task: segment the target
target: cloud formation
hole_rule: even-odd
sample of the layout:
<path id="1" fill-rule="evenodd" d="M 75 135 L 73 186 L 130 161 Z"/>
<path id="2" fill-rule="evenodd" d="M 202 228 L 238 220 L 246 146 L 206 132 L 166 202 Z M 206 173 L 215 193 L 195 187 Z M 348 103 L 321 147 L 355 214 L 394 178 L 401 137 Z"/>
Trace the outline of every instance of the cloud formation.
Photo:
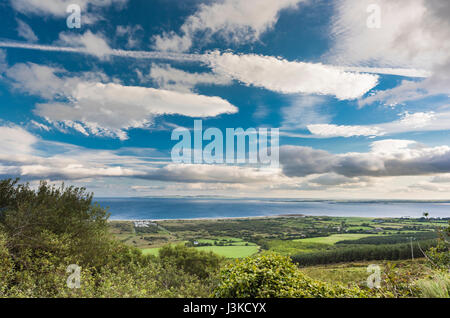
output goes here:
<path id="1" fill-rule="evenodd" d="M 391 122 L 369 125 L 346 125 L 324 124 L 310 124 L 306 126 L 313 136 L 327 138 L 340 137 L 366 136 L 371 137 L 389 135 L 408 132 L 443 131 L 447 130 L 450 126 L 450 112 L 445 111 L 436 112 L 432 111 L 420 112 L 412 113 L 406 112 L 402 113 L 400 119 Z"/>
<path id="2" fill-rule="evenodd" d="M 370 14 L 366 12 L 369 5 L 374 4 L 372 0 L 355 1 L 351 0 L 338 0 L 335 5 L 336 13 L 332 28 L 335 43 L 328 55 L 329 61 L 343 65 L 364 65 L 384 67 L 403 67 L 423 69 L 433 74 L 424 80 L 420 81 L 405 80 L 395 88 L 379 92 L 360 101 L 361 106 L 368 105 L 377 102 L 388 104 L 394 104 L 441 94 L 450 95 L 450 88 L 450 23 L 448 16 L 450 9 L 450 2 L 446 0 L 420 0 L 400 1 L 380 0 L 375 3 L 380 9 L 380 28 L 367 28 L 367 20 Z"/>
<path id="3" fill-rule="evenodd" d="M 307 147 L 293 146 L 284 146 L 280 148 L 280 160 L 284 174 L 290 177 L 302 177 L 314 174 L 333 173 L 347 177 L 357 177 L 366 176 L 377 177 L 400 176 L 428 175 L 440 173 L 446 173 L 450 172 L 450 147 L 446 146 L 431 147 L 427 147 L 414 141 L 406 140 L 387 140 L 376 141 L 371 144 L 371 151 L 366 153 L 356 153 L 332 154 L 323 150 L 319 150 Z"/>
<path id="4" fill-rule="evenodd" d="M 109 80 L 103 73 L 86 73 L 79 76 L 69 76 L 65 70 L 31 63 L 19 63 L 8 69 L 6 75 L 12 86 L 16 89 L 29 94 L 39 96 L 49 100 L 45 103 L 38 103 L 34 111 L 38 115 L 52 122 L 60 123 L 67 127 L 70 127 L 86 135 L 97 135 L 127 139 L 126 130 L 132 128 L 140 128 L 148 126 L 151 122 L 153 117 L 168 114 L 177 114 L 192 117 L 213 117 L 221 114 L 237 112 L 237 108 L 222 98 L 200 95 L 193 93 L 185 93 L 145 87 L 127 86 L 117 83 L 102 83 Z"/>
<path id="5" fill-rule="evenodd" d="M 305 0 L 280 0 L 276 1 L 268 0 L 224 0 L 214 2 L 210 4 L 201 4 L 196 12 L 187 18 L 180 30 L 180 35 L 172 31 L 154 37 L 154 47 L 158 50 L 184 52 L 190 49 L 197 34 L 201 32 L 201 38 L 202 42 L 208 42 L 210 37 L 217 35 L 229 42 L 234 43 L 239 43 L 252 42 L 258 40 L 263 33 L 274 27 L 282 10 L 296 8 L 299 3 L 307 1 Z"/>
<path id="6" fill-rule="evenodd" d="M 172 90 L 188 92 L 192 91 L 195 86 L 200 85 L 229 85 L 233 82 L 230 76 L 211 73 L 193 73 L 174 68 L 167 64 L 160 65 L 158 64 L 152 64 L 148 77 L 152 79 L 161 88 Z"/>
<path id="7" fill-rule="evenodd" d="M 258 168 L 242 166 L 196 164 L 176 164 L 153 160 L 154 156 L 154 150 L 135 149 L 131 148 L 112 150 L 103 150 L 99 149 L 93 150 L 68 144 L 49 142 L 44 141 L 18 126 L 11 125 L 9 126 L 0 126 L 0 169 L 2 176 L 18 175 L 30 180 L 45 179 L 58 180 L 62 179 L 71 180 L 78 180 L 86 178 L 117 177 L 127 177 L 145 180 L 155 180 L 169 182 L 196 183 L 219 183 L 223 184 L 244 183 L 254 183 L 275 182 L 283 178 L 280 170 L 275 168 Z M 57 148 L 57 153 L 50 155 L 40 153 L 37 149 L 43 146 Z"/>
<path id="8" fill-rule="evenodd" d="M 21 37 L 25 39 L 29 42 L 37 42 L 38 40 L 38 38 L 30 26 L 23 21 L 19 19 L 16 19 L 18 25 L 17 30 L 19 37 Z"/>
<path id="9" fill-rule="evenodd" d="M 29 15 L 46 15 L 58 18 L 68 17 L 67 7 L 72 4 L 76 4 L 80 6 L 82 13 L 82 23 L 92 23 L 102 18 L 96 13 L 89 12 L 92 11 L 98 11 L 99 8 L 113 6 L 116 8 L 121 8 L 127 4 L 128 0 L 44 0 L 46 1 L 38 0 L 10 0 L 11 6 L 17 11 Z"/>
<path id="10" fill-rule="evenodd" d="M 345 72 L 336 67 L 315 63 L 293 62 L 273 57 L 250 54 L 242 54 L 222 53 L 214 52 L 209 55 L 209 62 L 213 70 L 217 73 L 229 76 L 247 85 L 260 87 L 277 92 L 287 94 L 307 94 L 332 95 L 341 100 L 358 98 L 362 96 L 371 89 L 377 85 L 379 79 L 376 75 Z"/>

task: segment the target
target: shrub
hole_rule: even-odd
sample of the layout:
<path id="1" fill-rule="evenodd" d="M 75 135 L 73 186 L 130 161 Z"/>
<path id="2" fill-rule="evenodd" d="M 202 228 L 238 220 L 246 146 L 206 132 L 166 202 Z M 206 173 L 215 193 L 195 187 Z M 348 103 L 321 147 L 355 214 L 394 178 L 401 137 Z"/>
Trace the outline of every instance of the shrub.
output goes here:
<path id="1" fill-rule="evenodd" d="M 310 278 L 301 272 L 291 261 L 289 257 L 273 254 L 267 254 L 257 257 L 249 257 L 245 259 L 237 261 L 226 266 L 221 273 L 221 281 L 214 294 L 215 297 L 236 298 L 276 298 L 280 297 L 284 298 L 289 297 L 301 298 L 312 297 L 365 297 L 366 295 L 363 291 L 356 287 L 351 289 L 338 285 L 333 286 Z"/>
<path id="2" fill-rule="evenodd" d="M 213 252 L 200 251 L 194 248 L 188 247 L 181 245 L 171 246 L 173 245 L 166 245 L 159 250 L 159 257 L 162 261 L 174 264 L 175 266 L 189 274 L 195 275 L 200 278 L 207 278 L 212 274 L 218 271 L 222 258 L 216 254 L 212 253 Z"/>

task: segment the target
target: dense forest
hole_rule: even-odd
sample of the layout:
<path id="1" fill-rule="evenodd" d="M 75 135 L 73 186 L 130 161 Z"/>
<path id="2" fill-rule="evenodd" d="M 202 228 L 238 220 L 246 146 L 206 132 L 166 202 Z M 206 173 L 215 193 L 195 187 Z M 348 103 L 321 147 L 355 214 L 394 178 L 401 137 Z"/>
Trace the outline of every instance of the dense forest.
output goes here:
<path id="1" fill-rule="evenodd" d="M 19 184 L 17 180 L 0 180 L 0 297 L 7 297 L 411 297 L 448 295 L 449 282 L 448 271 L 449 258 L 448 229 L 439 233 L 439 239 L 421 246 L 427 253 L 430 274 L 428 278 L 409 282 L 387 278 L 390 283 L 377 290 L 361 285 L 324 282 L 308 276 L 296 265 L 323 263 L 325 259 L 348 261 L 365 258 L 370 254 L 380 259 L 398 259 L 410 245 L 404 243 L 373 246 L 369 247 L 363 244 L 358 248 L 325 251 L 317 254 L 290 257 L 268 252 L 237 260 L 228 260 L 211 252 L 207 252 L 183 245 L 168 245 L 161 248 L 157 256 L 143 254 L 141 250 L 123 243 L 111 236 L 107 210 L 92 202 L 94 197 L 83 188 L 50 185 L 43 181 L 37 189 L 33 189 L 27 184 Z"/>

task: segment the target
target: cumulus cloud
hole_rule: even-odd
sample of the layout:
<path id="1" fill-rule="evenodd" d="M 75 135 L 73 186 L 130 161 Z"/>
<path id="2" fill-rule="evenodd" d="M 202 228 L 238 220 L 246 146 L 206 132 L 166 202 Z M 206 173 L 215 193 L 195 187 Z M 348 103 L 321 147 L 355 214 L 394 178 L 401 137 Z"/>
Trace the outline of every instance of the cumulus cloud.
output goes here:
<path id="1" fill-rule="evenodd" d="M 101 83 L 108 79 L 100 73 L 96 74 L 89 73 L 70 77 L 65 70 L 31 63 L 17 64 L 8 69 L 6 73 L 8 79 L 13 87 L 26 93 L 37 95 L 49 100 L 48 102 L 36 104 L 35 113 L 53 123 L 55 122 L 74 129 L 85 135 L 91 134 L 126 139 L 127 135 L 125 131 L 130 128 L 141 128 L 150 124 L 154 116 L 169 114 L 178 114 L 193 117 L 213 117 L 220 114 L 237 112 L 237 108 L 224 99 L 190 93 L 186 93 L 143 87 L 127 86 L 117 83 Z"/>
<path id="2" fill-rule="evenodd" d="M 142 184 L 134 190 L 147 191 L 153 189 L 168 191 L 209 191 L 235 190 L 258 193 L 263 189 L 274 191 L 305 191 L 319 194 L 328 188 L 333 194 L 348 195 L 349 191 L 364 196 L 364 192 L 357 192 L 363 189 L 370 189 L 379 193 L 384 189 L 407 192 L 424 191 L 425 187 L 430 191 L 434 188 L 447 188 L 450 172 L 450 149 L 446 147 L 426 147 L 413 141 L 405 140 L 384 140 L 373 143 L 371 152 L 364 153 L 331 154 L 325 151 L 304 147 L 284 146 L 281 151 L 282 169 L 278 168 L 223 165 L 189 164 L 175 164 L 162 160 L 155 160 L 155 156 L 160 157 L 151 149 L 124 148 L 115 150 L 90 149 L 63 143 L 45 141 L 33 135 L 20 127 L 12 125 L 0 126 L 0 174 L 4 177 L 19 176 L 26 180 L 65 180 L 71 182 L 84 182 L 94 187 L 101 183 L 103 178 L 128 178 L 131 184 Z M 122 193 L 131 189 L 126 189 L 121 180 Z M 430 172 L 435 175 L 429 177 Z"/>
<path id="3" fill-rule="evenodd" d="M 282 165 L 283 172 L 288 176 L 293 177 L 301 177 L 313 174 L 334 173 L 348 177 L 370 176 L 375 177 L 400 176 L 425 175 L 450 172 L 450 147 L 446 146 L 431 147 L 427 147 L 414 141 L 406 140 L 380 140 L 372 143 L 370 152 L 364 153 L 356 153 L 332 154 L 326 151 L 313 149 L 308 147 L 292 146 L 284 146 L 280 148 L 280 161 Z"/>
<path id="4" fill-rule="evenodd" d="M 360 97 L 378 84 L 378 78 L 376 75 L 345 72 L 336 67 L 315 63 L 293 62 L 273 57 L 250 54 L 245 55 L 243 54 L 239 55 L 230 53 L 222 53 L 214 52 L 209 55 L 209 62 L 213 70 L 217 73 L 229 76 L 247 85 L 266 88 L 266 89 L 286 94 L 300 93 L 307 94 L 332 95 L 341 100 L 350 99 L 355 99 Z"/>
<path id="5" fill-rule="evenodd" d="M 70 121 L 83 123 L 84 128 L 95 134 L 100 133 L 102 129 L 108 130 L 124 139 L 120 132 L 131 128 L 142 128 L 148 125 L 154 116 L 170 114 L 178 114 L 191 117 L 213 117 L 225 113 L 237 113 L 237 108 L 221 98 L 144 87 L 128 86 L 111 83 L 106 84 L 98 83 L 79 83 L 72 91 L 71 97 L 76 101 L 71 104 L 54 102 L 36 105 L 35 113 L 42 117 L 59 122 Z"/>
<path id="6" fill-rule="evenodd" d="M 6 156 L 10 155 L 14 155 L 21 156 L 25 154 L 31 153 L 33 149 L 33 145 L 37 142 L 38 138 L 28 132 L 22 128 L 12 125 L 6 126 L 0 126 L 0 138 L 1 152 Z"/>
<path id="7" fill-rule="evenodd" d="M 194 164 L 173 164 L 154 160 L 154 150 L 149 150 L 128 148 L 115 150 L 104 150 L 100 149 L 92 150 L 68 144 L 44 141 L 20 127 L 11 125 L 12 126 L 0 126 L 0 167 L 3 174 L 17 175 L 31 179 L 47 178 L 54 180 L 78 180 L 86 178 L 115 177 L 126 177 L 171 182 L 194 183 L 221 183 L 225 184 L 242 183 L 252 183 L 275 182 L 284 178 L 278 168 L 256 168 L 243 166 Z M 57 153 L 53 154 L 43 153 L 36 149 L 53 149 L 57 149 Z"/>
<path id="8" fill-rule="evenodd" d="M 169 164 L 163 167 L 150 171 L 140 177 L 147 179 L 165 181 L 187 182 L 196 183 L 194 182 L 213 183 L 252 183 L 275 182 L 283 177 L 280 170 L 275 168 L 255 168 L 242 166 L 220 165 L 194 164 Z"/>
<path id="9" fill-rule="evenodd" d="M 249 0 L 245 1 L 237 0 L 224 0 L 214 2 L 210 4 L 201 4 L 198 9 L 193 15 L 189 16 L 181 27 L 180 35 L 172 31 L 159 36 L 154 36 L 155 48 L 159 50 L 172 51 L 186 51 L 190 49 L 197 34 L 201 32 L 201 38 L 203 42 L 208 41 L 211 36 L 217 35 L 229 42 L 238 43 L 252 42 L 258 40 L 261 35 L 272 28 L 278 20 L 280 11 L 291 8 L 296 8 L 299 3 L 307 1 L 303 0 L 281 0 L 277 1 L 267 0 Z"/>

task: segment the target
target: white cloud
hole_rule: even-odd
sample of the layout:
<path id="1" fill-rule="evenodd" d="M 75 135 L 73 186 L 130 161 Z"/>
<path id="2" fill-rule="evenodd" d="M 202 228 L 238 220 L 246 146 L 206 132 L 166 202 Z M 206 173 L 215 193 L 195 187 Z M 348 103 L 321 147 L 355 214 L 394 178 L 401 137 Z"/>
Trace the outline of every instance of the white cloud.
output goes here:
<path id="1" fill-rule="evenodd" d="M 0 126 L 0 138 L 1 152 L 6 155 L 11 155 L 19 156 L 30 153 L 32 152 L 33 148 L 32 146 L 36 143 L 38 139 L 34 136 L 22 128 L 12 125 L 7 126 Z"/>
<path id="2" fill-rule="evenodd" d="M 182 70 L 174 68 L 169 65 L 161 65 L 153 64 L 150 70 L 149 77 L 155 81 L 161 88 L 180 91 L 189 92 L 197 85 L 228 85 L 232 83 L 232 79 L 225 75 L 221 75 L 213 73 L 194 73 L 186 72 Z"/>
<path id="3" fill-rule="evenodd" d="M 413 147 L 422 147 L 417 142 L 410 140 L 388 139 L 376 141 L 371 144 L 371 152 L 382 155 L 387 155 L 391 154 L 404 153 L 404 151 L 412 148 Z"/>
<path id="4" fill-rule="evenodd" d="M 58 43 L 62 43 L 60 44 L 80 48 L 88 54 L 94 55 L 100 58 L 104 58 L 109 56 L 112 52 L 112 50 L 107 42 L 106 38 L 100 34 L 94 34 L 89 30 L 83 34 L 65 33 L 63 32 L 59 34 L 59 38 Z"/>
<path id="5" fill-rule="evenodd" d="M 336 13 L 332 28 L 335 41 L 335 45 L 330 52 L 332 60 L 341 64 L 358 65 L 362 63 L 373 63 L 387 67 L 397 67 L 401 66 L 423 68 L 430 71 L 436 63 L 444 63 L 450 55 L 448 39 L 450 35 L 449 22 L 446 15 L 449 11 L 450 6 L 447 0 L 412 0 L 406 1 L 374 0 L 338 0 L 335 4 Z M 371 14 L 366 9 L 372 4 L 377 4 L 381 10 L 380 20 L 381 24 L 381 29 L 367 27 L 367 20 Z"/>
<path id="6" fill-rule="evenodd" d="M 127 40 L 126 47 L 129 48 L 134 48 L 139 47 L 140 43 L 141 43 L 140 36 L 143 32 L 144 30 L 142 26 L 140 25 L 130 26 L 126 26 L 120 25 L 116 27 L 116 36 L 121 37 L 119 38 L 124 38 Z"/>
<path id="7" fill-rule="evenodd" d="M 115 150 L 90 149 L 62 143 L 48 142 L 42 140 L 18 126 L 0 126 L 0 170 L 5 174 L 18 175 L 31 179 L 48 178 L 54 180 L 78 180 L 86 178 L 115 177 L 131 177 L 141 179 L 169 182 L 196 183 L 254 183 L 275 182 L 284 178 L 279 168 L 257 168 L 242 166 L 194 164 L 179 164 L 167 163 L 153 160 L 154 150 L 144 153 L 144 149 L 127 148 Z M 42 153 L 42 149 L 57 149 L 57 154 Z"/>
<path id="8" fill-rule="evenodd" d="M 71 97 L 75 101 L 70 104 L 53 102 L 36 105 L 35 113 L 52 121 L 62 122 L 66 121 L 82 123 L 86 134 L 90 133 L 109 136 L 109 132 L 123 139 L 127 136 L 120 133 L 131 128 L 142 128 L 149 125 L 154 116 L 170 114 L 177 114 L 192 117 L 212 117 L 220 114 L 237 112 L 237 108 L 221 98 L 151 88 L 130 86 L 111 83 L 106 84 L 98 83 L 78 83 L 72 92 Z"/>
<path id="9" fill-rule="evenodd" d="M 203 42 L 207 41 L 212 36 L 217 34 L 227 41 L 235 43 L 243 43 L 256 41 L 265 32 L 273 28 L 279 17 L 280 11 L 291 8 L 297 8 L 297 5 L 306 0 L 248 0 L 244 1 L 238 0 L 223 0 L 208 4 L 201 4 L 199 8 L 193 15 L 188 17 L 181 28 L 181 36 L 172 31 L 161 36 L 154 37 L 155 43 L 155 48 L 159 50 L 180 51 L 186 51 L 190 49 L 197 33 L 202 33 L 201 38 Z"/>
<path id="10" fill-rule="evenodd" d="M 273 57 L 250 54 L 246 55 L 238 55 L 230 53 L 222 53 L 214 52 L 209 55 L 209 59 L 211 66 L 216 73 L 227 75 L 245 84 L 268 89 L 274 91 L 287 94 L 298 93 L 309 94 L 332 95 L 341 100 L 348 99 L 355 99 L 363 95 L 378 84 L 378 77 L 375 75 L 345 72 L 336 67 L 321 64 L 298 62 L 290 62 L 286 60 Z"/>
<path id="11" fill-rule="evenodd" d="M 418 78 L 426 78 L 431 76 L 433 72 L 429 71 L 411 68 L 388 68 L 372 67 L 350 66 L 341 66 L 337 68 L 349 72 L 370 73 L 377 74 L 393 75 L 405 77 Z"/>
<path id="12" fill-rule="evenodd" d="M 365 11 L 375 1 L 369 0 L 354 1 L 350 0 L 341 0 L 336 2 L 336 15 L 332 29 L 334 35 L 335 45 L 330 51 L 328 57 L 331 62 L 343 65 L 375 65 L 385 67 L 401 67 L 423 69 L 433 74 L 423 81 L 404 81 L 398 86 L 392 89 L 382 91 L 359 102 L 361 106 L 377 102 L 383 102 L 387 104 L 396 104 L 404 101 L 421 99 L 429 96 L 441 94 L 450 95 L 450 35 L 450 23 L 448 17 L 450 10 L 450 2 L 446 0 L 419 0 L 401 1 L 379 0 L 375 3 L 381 8 L 381 28 L 367 28 L 366 21 L 370 14 Z"/>
<path id="13" fill-rule="evenodd" d="M 48 99 L 54 98 L 55 96 L 62 95 L 66 95 L 70 89 L 69 85 L 64 85 L 64 82 L 56 75 L 64 70 L 47 66 L 30 63 L 25 64 L 19 63 L 7 69 L 6 76 L 12 83 L 13 87 L 21 91 L 26 92 L 32 95 L 38 95 Z"/>
<path id="14" fill-rule="evenodd" d="M 44 124 L 38 122 L 34 120 L 31 120 L 30 122 L 31 126 L 40 129 L 38 130 L 50 131 L 51 129 L 50 127 Z"/>
<path id="15" fill-rule="evenodd" d="M 369 125 L 345 125 L 323 124 L 312 124 L 306 126 L 313 136 L 326 138 L 333 137 L 371 136 L 378 136 L 389 135 L 408 132 L 433 131 L 447 130 L 450 126 L 450 112 L 436 112 L 431 111 L 427 112 L 422 112 L 412 113 L 406 112 L 401 114 L 401 118 L 395 121 L 391 122 Z"/>
<path id="16" fill-rule="evenodd" d="M 23 21 L 19 19 L 16 19 L 16 20 L 18 24 L 17 31 L 19 36 L 25 39 L 30 42 L 37 42 L 38 40 L 38 38 L 29 25 L 27 24 Z"/>
<path id="17" fill-rule="evenodd" d="M 163 167 L 149 171 L 141 177 L 147 179 L 166 181 L 185 182 L 196 183 L 194 182 L 221 183 L 252 183 L 275 182 L 283 177 L 280 169 L 274 168 L 255 168 L 243 166 L 196 164 L 169 164 Z"/>
<path id="18" fill-rule="evenodd" d="M 45 103 L 40 103 L 36 105 L 35 113 L 53 123 L 59 123 L 66 127 L 70 127 L 86 135 L 91 134 L 126 139 L 127 135 L 125 131 L 130 128 L 141 128 L 150 124 L 154 116 L 169 114 L 176 114 L 193 117 L 213 117 L 221 114 L 237 112 L 237 108 L 224 99 L 190 93 L 185 93 L 144 87 L 126 86 L 116 83 L 101 83 L 104 79 L 102 74 L 85 73 L 80 76 L 69 77 L 65 70 L 29 63 L 27 64 L 16 64 L 6 72 L 7 77 L 15 88 L 29 94 L 37 95 L 49 100 Z"/>
<path id="19" fill-rule="evenodd" d="M 291 130 L 292 129 L 304 128 L 310 125 L 319 125 L 323 123 L 331 121 L 331 116 L 324 111 L 321 111 L 327 103 L 327 98 L 323 96 L 302 95 L 300 96 L 295 96 L 291 101 L 290 105 L 282 109 L 283 120 L 281 129 Z"/>
<path id="20" fill-rule="evenodd" d="M 375 127 L 370 127 L 354 125 L 353 126 L 345 125 L 321 124 L 311 124 L 307 126 L 308 130 L 314 135 L 325 137 L 340 137 L 363 136 L 378 136 L 383 134 L 379 128 Z"/>
<path id="21" fill-rule="evenodd" d="M 26 181 L 43 179 L 57 181 L 80 182 L 99 193 L 106 195 L 128 195 L 136 190 L 151 193 L 151 189 L 158 190 L 157 194 L 168 193 L 192 193 L 211 194 L 228 193 L 235 196 L 237 190 L 240 195 L 251 194 L 258 196 L 264 191 L 273 195 L 288 196 L 301 194 L 310 197 L 336 197 L 351 198 L 360 197 L 367 198 L 370 191 L 370 197 L 394 198 L 399 195 L 408 195 L 413 198 L 418 194 L 430 196 L 428 191 L 450 189 L 446 185 L 450 171 L 450 147 L 426 147 L 409 140 L 386 140 L 372 144 L 372 150 L 366 153 L 331 154 L 325 151 L 302 147 L 284 146 L 281 150 L 283 169 L 220 165 L 197 165 L 175 164 L 154 159 L 155 151 L 151 149 L 142 149 L 124 148 L 116 150 L 89 149 L 68 144 L 45 141 L 14 125 L 0 126 L 0 174 L 5 177 L 20 176 Z M 121 189 L 114 192 L 110 185 Z"/>
<path id="22" fill-rule="evenodd" d="M 398 86 L 384 91 L 380 91 L 373 95 L 365 98 L 358 102 L 360 106 L 364 106 L 369 105 L 375 102 L 379 102 L 388 105 L 394 105 L 402 103 L 406 101 L 420 100 L 427 97 L 439 95 L 450 96 L 450 56 L 447 64 L 437 66 L 432 76 L 422 81 L 413 81 L 405 80 Z"/>
<path id="23" fill-rule="evenodd" d="M 120 8 L 126 4 L 129 0 L 44 0 L 46 1 L 38 0 L 10 0 L 11 4 L 14 9 L 24 14 L 43 15 L 48 15 L 60 18 L 67 17 L 68 15 L 66 11 L 68 6 L 75 3 L 81 7 L 83 23 L 89 22 L 92 17 L 89 17 L 87 13 L 88 9 L 94 9 L 108 6 L 112 6 Z"/>

